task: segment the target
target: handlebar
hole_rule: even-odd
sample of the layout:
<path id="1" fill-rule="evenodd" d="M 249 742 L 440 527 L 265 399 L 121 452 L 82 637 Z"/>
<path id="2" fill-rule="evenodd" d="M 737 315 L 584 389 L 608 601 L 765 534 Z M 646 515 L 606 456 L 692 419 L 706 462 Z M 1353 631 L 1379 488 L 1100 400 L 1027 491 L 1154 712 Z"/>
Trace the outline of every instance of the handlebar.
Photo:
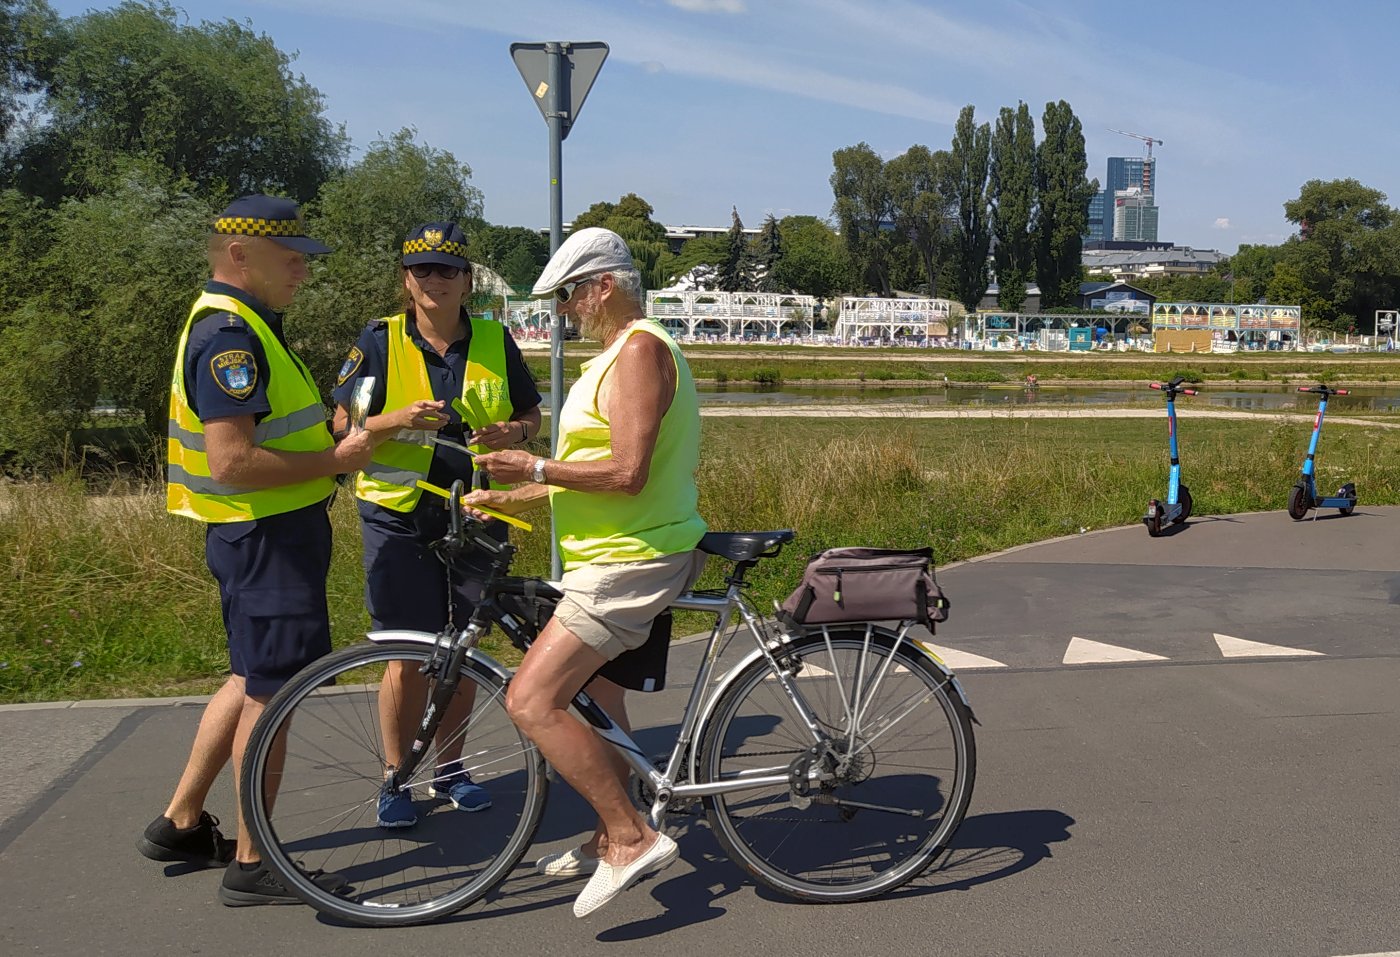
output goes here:
<path id="1" fill-rule="evenodd" d="M 1321 383 L 1314 387 L 1298 387 L 1297 392 L 1302 393 L 1318 394 L 1326 397 L 1336 395 L 1349 395 L 1349 390 L 1341 389 L 1333 389 Z"/>
<path id="2" fill-rule="evenodd" d="M 1154 382 L 1149 384 L 1150 389 L 1166 392 L 1169 398 L 1173 397 L 1177 394 L 1194 396 L 1199 394 L 1196 389 L 1183 388 L 1180 384 L 1184 381 L 1184 377 L 1180 376 L 1165 384 Z"/>

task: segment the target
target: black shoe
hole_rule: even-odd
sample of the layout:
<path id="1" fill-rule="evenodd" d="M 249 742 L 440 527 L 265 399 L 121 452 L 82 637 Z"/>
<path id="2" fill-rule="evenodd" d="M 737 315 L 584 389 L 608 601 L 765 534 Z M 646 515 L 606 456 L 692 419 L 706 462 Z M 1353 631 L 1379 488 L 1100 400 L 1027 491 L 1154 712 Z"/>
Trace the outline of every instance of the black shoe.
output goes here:
<path id="1" fill-rule="evenodd" d="M 228 907 L 251 906 L 270 904 L 295 904 L 301 902 L 263 862 L 247 865 L 233 860 L 226 869 L 218 893 L 219 900 Z M 331 893 L 344 893 L 350 890 L 348 881 L 341 875 L 317 870 L 307 873 L 319 887 Z"/>
<path id="2" fill-rule="evenodd" d="M 141 854 L 150 859 L 163 862 L 181 862 L 207 868 L 226 866 L 234 858 L 235 842 L 225 838 L 218 829 L 219 820 L 204 810 L 196 826 L 188 828 L 177 828 L 170 819 L 163 816 L 156 818 L 145 830 L 136 845 Z"/>

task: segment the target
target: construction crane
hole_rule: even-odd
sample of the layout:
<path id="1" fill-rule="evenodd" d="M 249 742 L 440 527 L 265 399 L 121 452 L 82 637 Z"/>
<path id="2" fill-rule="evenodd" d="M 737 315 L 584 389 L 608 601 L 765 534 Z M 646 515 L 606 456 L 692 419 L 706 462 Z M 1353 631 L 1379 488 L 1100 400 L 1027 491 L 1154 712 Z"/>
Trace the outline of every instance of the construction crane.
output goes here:
<path id="1" fill-rule="evenodd" d="M 1151 159 L 1153 145 L 1164 145 L 1163 141 L 1152 137 L 1137 133 L 1113 129 L 1109 129 L 1109 131 L 1137 139 L 1146 143 L 1147 157 Z"/>

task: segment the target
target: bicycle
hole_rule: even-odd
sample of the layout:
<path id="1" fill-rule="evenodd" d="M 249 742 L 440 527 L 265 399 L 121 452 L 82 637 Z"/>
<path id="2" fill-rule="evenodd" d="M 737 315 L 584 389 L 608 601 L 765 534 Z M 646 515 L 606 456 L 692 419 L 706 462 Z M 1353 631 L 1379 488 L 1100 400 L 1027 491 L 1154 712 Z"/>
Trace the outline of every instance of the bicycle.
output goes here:
<path id="1" fill-rule="evenodd" d="M 726 854 L 766 887 L 802 902 L 850 902 L 886 893 L 919 875 L 944 849 L 966 813 L 976 771 L 971 707 L 957 678 L 929 648 L 909 635 L 912 622 L 803 627 L 762 619 L 744 598 L 745 574 L 795 538 L 791 530 L 706 534 L 697 547 L 732 564 L 721 590 L 687 592 L 671 607 L 716 615 L 670 754 L 654 760 L 583 691 L 572 700 L 576 713 L 617 750 L 636 776 L 635 795 L 659 830 L 667 814 L 693 810 L 698 800 Z M 441 633 L 377 632 L 304 668 L 272 699 L 252 732 L 242 769 L 242 810 L 266 862 L 296 896 L 326 915 L 364 926 L 394 926 L 427 922 L 462 909 L 485 896 L 512 873 L 534 839 L 549 788 L 544 760 L 504 713 L 504 694 L 512 673 L 476 646 L 493 625 L 521 650 L 528 648 L 561 595 L 550 582 L 507 575 L 516 548 L 483 535 L 484 526 L 454 508 L 450 531 L 436 546 L 442 559 L 453 563 L 471 550 L 491 558 L 483 596 L 465 627 L 450 625 Z M 375 806 L 382 787 L 430 791 L 443 772 L 434 740 L 463 744 L 461 765 L 490 790 L 494 805 L 484 814 L 427 813 L 410 829 L 385 830 L 375 825 Z M 423 715 L 402 767 L 385 771 L 377 686 L 342 682 L 393 660 L 409 661 L 430 679 L 428 701 L 403 705 Z M 718 657 L 742 626 L 757 645 L 710 688 Z M 475 684 L 472 712 L 444 735 L 440 724 L 462 682 Z M 351 885 L 331 893 L 311 880 L 317 871 L 340 872 Z"/>

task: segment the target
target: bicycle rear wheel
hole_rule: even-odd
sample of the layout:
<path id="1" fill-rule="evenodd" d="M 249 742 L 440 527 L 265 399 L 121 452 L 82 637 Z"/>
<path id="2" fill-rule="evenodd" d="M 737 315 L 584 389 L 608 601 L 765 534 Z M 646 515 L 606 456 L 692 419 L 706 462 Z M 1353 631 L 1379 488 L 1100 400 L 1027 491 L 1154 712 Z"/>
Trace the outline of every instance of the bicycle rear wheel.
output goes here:
<path id="1" fill-rule="evenodd" d="M 398 662 L 415 676 L 432 653 L 432 647 L 408 642 L 382 643 L 364 642 L 324 657 L 303 670 L 272 699 L 253 730 L 243 762 L 243 815 L 270 867 L 299 898 L 329 916 L 362 925 L 393 926 L 426 922 L 458 910 L 488 893 L 520 862 L 537 829 L 548 788 L 542 757 L 505 714 L 503 682 L 489 667 L 470 659 L 463 668 L 460 689 L 472 688 L 476 696 L 469 717 L 445 719 L 436 739 L 446 751 L 460 750 L 462 766 L 490 795 L 492 806 L 481 813 L 465 814 L 427 794 L 447 759 L 434 744 L 405 784 L 418 817 L 415 825 L 390 829 L 377 825 L 377 806 L 386 767 L 379 682 L 389 662 Z M 340 873 L 351 888 L 331 894 L 309 876 L 317 870 Z M 404 703 L 401 709 L 416 729 L 425 705 Z"/>
<path id="2" fill-rule="evenodd" d="M 975 750 L 970 711 L 945 674 L 918 647 L 882 627 L 857 625 L 837 627 L 799 639 L 781 659 L 791 664 L 793 684 L 831 742 L 826 754 L 811 753 L 815 739 L 764 658 L 753 662 L 723 689 L 702 738 L 700 780 L 715 782 L 757 775 L 791 774 L 783 784 L 706 797 L 708 820 L 730 857 L 768 888 L 809 903 L 851 901 L 876 896 L 915 878 L 941 852 L 967 812 L 975 774 Z"/>

